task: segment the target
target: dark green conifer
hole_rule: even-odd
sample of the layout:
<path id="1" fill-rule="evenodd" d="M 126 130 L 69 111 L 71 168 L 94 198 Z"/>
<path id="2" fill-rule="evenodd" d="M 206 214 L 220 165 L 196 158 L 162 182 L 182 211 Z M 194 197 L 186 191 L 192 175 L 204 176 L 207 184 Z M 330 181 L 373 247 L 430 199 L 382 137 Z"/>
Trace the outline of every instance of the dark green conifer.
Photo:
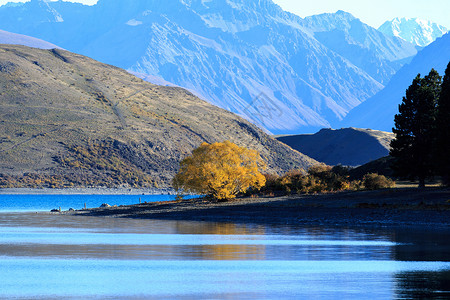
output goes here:
<path id="1" fill-rule="evenodd" d="M 393 168 L 397 176 L 406 177 L 410 179 L 419 179 L 419 187 L 425 187 L 425 178 L 433 174 L 433 158 L 432 147 L 434 139 L 436 117 L 437 109 L 437 100 L 440 94 L 441 82 L 441 78 L 436 70 L 432 69 L 428 75 L 423 78 L 418 75 L 407 90 L 402 102 L 399 106 L 399 113 L 395 117 L 395 127 L 392 129 L 396 137 L 391 143 L 391 149 L 390 154 L 395 158 Z"/>
<path id="2" fill-rule="evenodd" d="M 436 142 L 435 146 L 436 150 L 436 157 L 435 161 L 438 172 L 442 177 L 445 184 L 450 186 L 450 63 L 449 63 L 445 72 L 440 95 L 438 102 L 438 110 L 436 124 Z"/>

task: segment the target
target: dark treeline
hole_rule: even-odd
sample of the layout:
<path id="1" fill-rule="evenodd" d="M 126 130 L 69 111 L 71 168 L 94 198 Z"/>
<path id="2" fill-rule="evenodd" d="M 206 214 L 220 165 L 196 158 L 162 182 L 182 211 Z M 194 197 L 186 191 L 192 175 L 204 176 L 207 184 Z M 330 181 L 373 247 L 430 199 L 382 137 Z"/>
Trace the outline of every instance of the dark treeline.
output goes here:
<path id="1" fill-rule="evenodd" d="M 392 167 L 397 176 L 413 180 L 419 179 L 419 187 L 424 187 L 426 178 L 437 175 L 441 176 L 444 184 L 450 185 L 450 67 L 450 62 L 443 78 L 433 68 L 428 75 L 423 78 L 419 74 L 408 88 L 399 107 L 399 112 L 395 117 L 395 126 L 393 130 L 395 138 L 391 143 L 391 149 L 390 154 L 394 159 Z"/>

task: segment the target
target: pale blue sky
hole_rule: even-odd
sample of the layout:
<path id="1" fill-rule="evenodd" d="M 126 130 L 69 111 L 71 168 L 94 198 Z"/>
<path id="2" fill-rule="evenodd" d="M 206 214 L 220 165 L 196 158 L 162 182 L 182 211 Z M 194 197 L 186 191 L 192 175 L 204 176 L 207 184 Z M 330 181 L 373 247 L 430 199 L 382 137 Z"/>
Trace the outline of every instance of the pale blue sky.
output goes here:
<path id="1" fill-rule="evenodd" d="M 302 17 L 328 12 L 334 12 L 341 10 L 351 13 L 365 23 L 377 28 L 383 23 L 396 17 L 404 17 L 413 18 L 417 17 L 435 22 L 450 29 L 450 0 L 353 0 L 272 0 L 276 3 L 280 5 L 283 9 L 294 13 Z"/>
<path id="2" fill-rule="evenodd" d="M 284 9 L 303 17 L 326 12 L 335 12 L 338 10 L 343 10 L 349 12 L 366 23 L 377 28 L 383 23 L 396 17 L 417 17 L 433 21 L 450 29 L 450 0 L 272 0 Z M 73 0 L 73 2 L 81 2 L 87 4 L 94 4 L 98 0 Z M 0 0 L 0 5 L 10 2 L 23 2 L 23 0 Z M 160 0 L 163 1 L 171 1 L 169 0 Z"/>

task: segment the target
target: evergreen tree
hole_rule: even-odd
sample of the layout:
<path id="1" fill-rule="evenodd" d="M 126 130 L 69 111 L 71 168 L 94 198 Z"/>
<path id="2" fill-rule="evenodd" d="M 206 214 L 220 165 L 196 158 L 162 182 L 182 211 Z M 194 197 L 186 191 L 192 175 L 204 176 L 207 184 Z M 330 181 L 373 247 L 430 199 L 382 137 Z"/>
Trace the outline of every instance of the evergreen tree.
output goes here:
<path id="1" fill-rule="evenodd" d="M 395 159 L 392 167 L 398 176 L 407 177 L 410 179 L 419 179 L 419 187 L 425 187 L 425 178 L 433 174 L 433 159 L 432 146 L 434 138 L 437 108 L 437 100 L 440 94 L 441 82 L 441 78 L 436 70 L 432 69 L 428 75 L 423 78 L 418 75 L 413 81 L 411 85 L 406 91 L 406 95 L 399 107 L 399 113 L 395 117 L 395 126 L 392 130 L 396 137 L 391 143 L 391 154 Z"/>
<path id="2" fill-rule="evenodd" d="M 436 142 L 435 146 L 436 150 L 436 157 L 435 161 L 438 172 L 442 177 L 445 184 L 450 186 L 450 63 L 449 63 L 445 72 L 440 95 L 438 102 L 438 110 L 436 124 Z"/>

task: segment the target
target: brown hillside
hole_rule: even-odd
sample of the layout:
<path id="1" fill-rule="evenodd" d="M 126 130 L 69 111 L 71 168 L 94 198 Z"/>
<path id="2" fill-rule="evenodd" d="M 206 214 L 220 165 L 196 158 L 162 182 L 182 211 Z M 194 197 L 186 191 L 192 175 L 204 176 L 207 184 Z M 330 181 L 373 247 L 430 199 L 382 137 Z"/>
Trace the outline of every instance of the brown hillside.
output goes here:
<path id="1" fill-rule="evenodd" d="M 179 161 L 202 143 L 229 140 L 241 146 L 257 149 L 268 164 L 270 172 L 283 172 L 290 169 L 311 166 L 315 161 L 275 140 L 253 125 L 233 114 L 202 101 L 184 89 L 153 85 L 138 78 L 121 69 L 100 63 L 89 58 L 61 50 L 41 50 L 22 46 L 0 45 L 0 186 L 49 186 L 53 187 L 94 185 L 99 186 L 167 186 L 178 168 Z"/>

